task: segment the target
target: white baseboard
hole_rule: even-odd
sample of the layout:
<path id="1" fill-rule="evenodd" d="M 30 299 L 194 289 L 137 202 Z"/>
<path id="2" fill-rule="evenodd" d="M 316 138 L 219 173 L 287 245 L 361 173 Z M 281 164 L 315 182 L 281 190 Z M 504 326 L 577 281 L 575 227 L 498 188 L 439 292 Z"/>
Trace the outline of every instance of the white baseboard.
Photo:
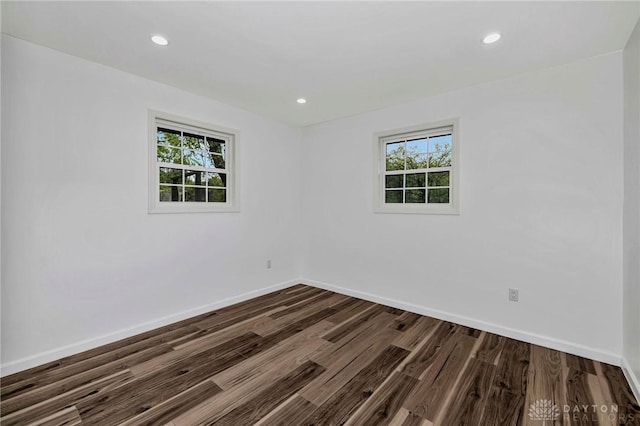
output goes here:
<path id="1" fill-rule="evenodd" d="M 107 344 L 186 319 L 272 292 L 300 283 L 300 280 L 290 280 L 260 289 L 224 299 L 205 305 L 180 312 L 130 327 L 61 347 L 0 365 L 0 376 L 5 376 L 72 355 Z"/>
<path id="2" fill-rule="evenodd" d="M 371 301 L 447 321 L 453 322 L 526 342 L 535 344 L 596 360 L 622 367 L 625 375 L 637 399 L 640 400 L 640 384 L 629 365 L 616 354 L 577 344 L 495 324 L 414 304 L 391 299 L 373 294 L 309 279 L 296 279 L 287 281 L 170 315 L 134 326 L 58 348 L 0 365 L 0 376 L 4 376 L 40 365 L 145 332 L 160 327 L 240 302 L 300 283 Z"/>
<path id="3" fill-rule="evenodd" d="M 626 358 L 622 356 L 622 370 L 625 376 L 636 399 L 636 401 L 640 402 L 640 378 L 634 372 Z"/>
<path id="4" fill-rule="evenodd" d="M 574 343 L 532 333 L 503 326 L 455 314 L 380 296 L 331 284 L 303 278 L 301 283 L 378 303 L 416 313 L 478 329 L 511 338 L 565 352 L 614 365 L 621 366 L 621 359 L 619 355 Z"/>

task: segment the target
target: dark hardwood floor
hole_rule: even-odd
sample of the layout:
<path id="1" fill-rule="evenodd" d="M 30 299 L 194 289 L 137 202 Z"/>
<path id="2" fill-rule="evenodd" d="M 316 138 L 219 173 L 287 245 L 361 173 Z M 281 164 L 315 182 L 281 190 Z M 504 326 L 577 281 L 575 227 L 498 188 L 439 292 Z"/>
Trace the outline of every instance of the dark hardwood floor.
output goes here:
<path id="1" fill-rule="evenodd" d="M 466 327 L 319 289 L 298 285 L 2 378 L 0 412 L 2 425 L 233 425 L 451 425 L 599 425 L 640 424 L 640 409 L 618 367 Z"/>

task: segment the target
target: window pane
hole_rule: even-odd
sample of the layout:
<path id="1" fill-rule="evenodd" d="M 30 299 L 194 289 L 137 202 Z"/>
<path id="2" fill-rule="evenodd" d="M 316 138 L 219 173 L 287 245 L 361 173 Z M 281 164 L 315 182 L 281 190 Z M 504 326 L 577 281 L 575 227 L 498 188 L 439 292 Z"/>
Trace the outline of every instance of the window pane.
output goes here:
<path id="1" fill-rule="evenodd" d="M 206 189 L 204 188 L 189 187 L 185 187 L 185 201 L 190 202 L 205 202 L 205 193 Z"/>
<path id="2" fill-rule="evenodd" d="M 202 155 L 205 154 L 201 151 L 197 151 L 185 150 L 183 154 L 183 164 L 187 165 L 198 166 L 204 166 L 206 162 L 207 155 Z"/>
<path id="3" fill-rule="evenodd" d="M 400 170 L 404 170 L 405 162 L 405 151 L 404 142 L 394 143 L 386 144 L 386 171 Z"/>
<path id="4" fill-rule="evenodd" d="M 219 139 L 208 137 L 207 136 L 208 150 L 209 152 L 221 154 L 224 157 L 226 149 L 225 141 Z"/>
<path id="5" fill-rule="evenodd" d="M 185 184 L 188 185 L 205 186 L 206 184 L 207 176 L 206 172 L 190 170 L 185 170 Z"/>
<path id="6" fill-rule="evenodd" d="M 403 191 L 401 190 L 389 190 L 385 191 L 385 202 L 388 203 L 402 203 L 403 201 Z"/>
<path id="7" fill-rule="evenodd" d="M 159 145 L 157 148 L 157 161 L 160 162 L 170 163 L 177 164 L 181 164 L 181 150 L 179 149 L 162 146 Z"/>
<path id="8" fill-rule="evenodd" d="M 429 189 L 428 194 L 428 203 L 449 203 L 449 188 L 440 188 L 438 189 Z"/>
<path id="9" fill-rule="evenodd" d="M 425 138 L 423 139 L 416 139 L 407 141 L 406 146 L 407 153 L 409 154 L 414 153 L 412 154 L 419 153 L 426 153 L 427 151 L 427 139 Z"/>
<path id="10" fill-rule="evenodd" d="M 429 152 L 432 153 L 440 152 L 451 151 L 451 142 L 452 138 L 450 134 L 448 135 L 438 136 L 429 138 Z"/>
<path id="11" fill-rule="evenodd" d="M 204 151 L 197 151 L 185 150 L 183 160 L 184 158 L 184 164 L 188 166 L 199 166 L 203 167 L 212 168 L 214 163 L 212 162 L 208 152 Z"/>
<path id="12" fill-rule="evenodd" d="M 438 152 L 429 154 L 429 167 L 433 168 L 436 167 L 447 167 L 451 166 L 451 151 L 444 151 L 442 152 Z"/>
<path id="13" fill-rule="evenodd" d="M 386 144 L 386 152 L 387 156 L 392 155 L 398 155 L 398 154 L 402 156 L 404 155 L 404 146 L 405 142 L 404 141 L 402 142 L 398 142 L 390 143 Z"/>
<path id="14" fill-rule="evenodd" d="M 159 202 L 178 202 L 182 201 L 183 197 L 183 186 L 169 186 L 161 185 L 159 193 Z"/>
<path id="15" fill-rule="evenodd" d="M 220 173 L 207 173 L 207 185 L 211 187 L 215 186 L 216 187 L 226 187 L 226 174 Z"/>
<path id="16" fill-rule="evenodd" d="M 427 154 L 409 154 L 407 157 L 407 165 L 406 169 L 409 170 L 427 168 Z"/>
<path id="17" fill-rule="evenodd" d="M 209 167 L 214 167 L 220 169 L 225 169 L 225 157 L 222 155 L 212 153 L 208 156 L 212 164 L 213 165 Z"/>
<path id="18" fill-rule="evenodd" d="M 413 189 L 411 190 L 406 190 L 405 193 L 405 203 L 425 203 L 425 190 L 423 189 Z"/>
<path id="19" fill-rule="evenodd" d="M 406 177 L 406 187 L 425 187 L 425 173 L 419 173 L 415 174 L 407 174 Z"/>
<path id="20" fill-rule="evenodd" d="M 385 177 L 385 187 L 388 188 L 402 188 L 403 186 L 403 175 L 388 175 L 386 176 Z"/>
<path id="21" fill-rule="evenodd" d="M 183 133 L 183 143 L 185 148 L 193 150 L 208 151 L 208 147 L 205 143 L 205 137 L 188 133 Z"/>
<path id="22" fill-rule="evenodd" d="M 173 130 L 161 128 L 157 128 L 157 141 L 158 145 L 169 146 L 180 148 L 181 146 L 180 132 Z"/>
<path id="23" fill-rule="evenodd" d="M 210 153 L 206 152 L 202 152 L 202 156 L 203 166 L 209 168 L 215 168 L 216 166 L 214 163 L 214 158 L 213 160 L 214 155 Z"/>
<path id="24" fill-rule="evenodd" d="M 211 202 L 226 202 L 226 190 L 224 189 L 208 189 L 208 201 Z"/>
<path id="25" fill-rule="evenodd" d="M 160 183 L 177 184 L 183 184 L 182 177 L 182 170 L 180 169 L 169 168 L 159 167 L 159 175 Z"/>
<path id="26" fill-rule="evenodd" d="M 428 173 L 428 187 L 441 186 L 449 186 L 450 178 L 448 170 L 443 172 L 434 172 Z"/>
<path id="27" fill-rule="evenodd" d="M 451 135 L 445 135 L 429 138 L 429 167 L 446 167 L 451 166 Z"/>

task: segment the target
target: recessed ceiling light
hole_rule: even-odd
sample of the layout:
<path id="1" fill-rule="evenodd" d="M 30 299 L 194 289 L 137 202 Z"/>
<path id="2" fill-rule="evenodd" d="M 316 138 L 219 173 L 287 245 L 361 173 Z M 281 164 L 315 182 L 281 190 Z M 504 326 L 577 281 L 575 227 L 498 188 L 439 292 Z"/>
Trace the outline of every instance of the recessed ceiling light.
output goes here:
<path id="1" fill-rule="evenodd" d="M 304 98 L 298 98 L 297 101 L 297 103 L 302 104 L 304 104 L 308 101 Z"/>
<path id="2" fill-rule="evenodd" d="M 485 44 L 490 44 L 494 43 L 500 39 L 501 38 L 501 34 L 499 33 L 491 33 L 484 37 L 483 42 Z"/>
<path id="3" fill-rule="evenodd" d="M 166 38 L 159 35 L 155 35 L 151 37 L 151 40 L 156 44 L 161 46 L 165 46 L 169 44 L 168 40 Z"/>

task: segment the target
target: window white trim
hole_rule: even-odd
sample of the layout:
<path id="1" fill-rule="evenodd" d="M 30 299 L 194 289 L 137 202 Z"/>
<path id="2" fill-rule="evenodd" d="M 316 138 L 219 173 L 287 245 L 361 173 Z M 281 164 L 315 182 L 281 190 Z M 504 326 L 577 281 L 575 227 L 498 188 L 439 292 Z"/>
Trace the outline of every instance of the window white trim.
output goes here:
<path id="1" fill-rule="evenodd" d="M 238 159 L 239 145 L 239 134 L 237 130 L 198 121 L 153 110 L 148 110 L 148 145 L 149 149 L 148 176 L 148 213 L 197 213 L 220 212 L 239 212 L 239 163 Z M 159 168 L 165 163 L 157 163 L 157 125 L 164 125 L 171 129 L 182 130 L 199 135 L 220 138 L 226 140 L 226 172 L 227 176 L 226 189 L 226 202 L 206 203 L 202 202 L 160 202 L 159 192 L 160 188 L 159 177 Z M 191 170 L 212 170 L 197 166 L 187 166 Z"/>
<path id="2" fill-rule="evenodd" d="M 460 165 L 459 120 L 455 118 L 436 122 L 378 132 L 373 135 L 373 146 L 374 150 L 373 161 L 373 186 L 374 190 L 373 199 L 373 212 L 378 213 L 417 214 L 435 214 L 456 215 L 460 214 L 459 188 L 460 176 Z M 422 204 L 396 203 L 385 203 L 386 144 L 397 140 L 402 141 L 413 137 L 436 136 L 442 132 L 451 133 L 452 137 L 452 145 L 451 152 L 452 156 L 450 178 L 450 202 L 446 204 L 426 203 Z M 438 169 L 416 169 L 415 172 L 438 171 Z"/>

